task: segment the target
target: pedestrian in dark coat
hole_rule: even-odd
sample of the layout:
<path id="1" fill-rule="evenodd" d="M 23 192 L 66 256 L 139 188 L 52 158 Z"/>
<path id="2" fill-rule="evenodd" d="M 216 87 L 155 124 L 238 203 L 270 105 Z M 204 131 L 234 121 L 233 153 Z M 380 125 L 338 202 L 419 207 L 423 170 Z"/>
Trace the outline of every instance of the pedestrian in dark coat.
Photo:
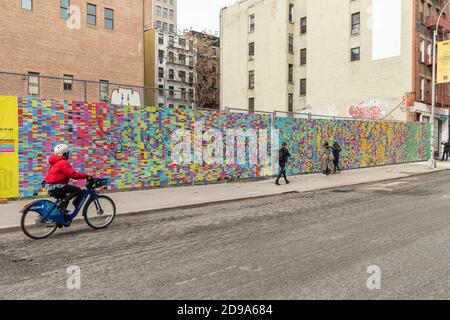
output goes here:
<path id="1" fill-rule="evenodd" d="M 280 185 L 279 181 L 281 177 L 282 176 L 283 176 L 286 183 L 287 184 L 291 183 L 287 180 L 286 173 L 286 167 L 289 157 L 291 156 L 287 148 L 287 144 L 283 141 L 282 147 L 279 151 L 279 173 L 275 183 L 278 185 Z"/>
<path id="2" fill-rule="evenodd" d="M 440 144 L 444 145 L 444 152 L 442 158 L 442 160 L 443 162 L 445 157 L 445 161 L 448 161 L 448 159 L 450 152 L 450 141 L 446 140 L 448 141 L 444 141 Z"/>
<path id="3" fill-rule="evenodd" d="M 338 172 L 340 173 L 340 169 L 339 162 L 340 154 L 342 150 L 338 142 L 334 142 L 332 150 L 333 160 L 333 174 L 337 174 L 335 173 Z"/>

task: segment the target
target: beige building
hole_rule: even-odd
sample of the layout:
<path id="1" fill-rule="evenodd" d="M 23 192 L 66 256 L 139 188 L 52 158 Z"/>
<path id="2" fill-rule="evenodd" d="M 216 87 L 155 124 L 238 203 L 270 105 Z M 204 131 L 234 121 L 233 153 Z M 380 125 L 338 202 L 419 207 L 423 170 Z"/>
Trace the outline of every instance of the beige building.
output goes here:
<path id="1" fill-rule="evenodd" d="M 144 83 L 144 2 L 140 0 L 16 0 L 1 0 L 0 4 L 0 94 L 25 95 L 53 98 L 75 99 L 93 101 L 103 100 L 110 101 L 115 90 L 120 88 L 112 83 L 142 86 Z M 78 82 L 73 79 L 86 79 L 98 82 Z M 27 76 L 16 76 L 2 72 L 9 72 L 29 75 Z M 134 92 L 135 96 L 143 94 Z M 43 78 L 48 76 L 56 78 Z"/>
<path id="2" fill-rule="evenodd" d="M 165 31 L 172 32 L 176 32 L 177 28 L 177 0 L 144 0 L 145 4 L 145 10 L 144 8 L 145 16 L 145 30 L 156 28 Z"/>
<path id="3" fill-rule="evenodd" d="M 244 0 L 221 10 L 221 48 L 222 52 L 221 67 L 221 107 L 252 109 L 259 111 L 299 112 L 342 117 L 428 121 L 430 116 L 431 86 L 431 50 L 432 30 L 445 0 L 365 0 L 340 1 L 326 0 Z M 450 104 L 447 87 L 438 88 L 438 114 L 435 120 L 438 124 L 440 138 L 448 137 L 448 108 Z M 440 38 L 444 39 L 450 28 L 445 14 L 440 24 Z"/>

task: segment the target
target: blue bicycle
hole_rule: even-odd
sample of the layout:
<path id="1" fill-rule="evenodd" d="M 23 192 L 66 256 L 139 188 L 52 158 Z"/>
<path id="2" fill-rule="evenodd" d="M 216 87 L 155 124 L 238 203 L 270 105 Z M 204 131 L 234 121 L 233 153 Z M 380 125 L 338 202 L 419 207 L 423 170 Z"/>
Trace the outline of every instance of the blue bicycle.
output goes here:
<path id="1" fill-rule="evenodd" d="M 65 215 L 60 211 L 59 206 L 62 200 L 58 199 L 54 202 L 47 200 L 38 200 L 28 204 L 20 211 L 22 214 L 21 223 L 21 227 L 25 235 L 33 239 L 43 239 L 48 237 L 54 233 L 58 227 L 69 227 L 82 209 L 85 221 L 90 227 L 96 230 L 103 229 L 109 226 L 113 221 L 116 215 L 116 207 L 114 201 L 110 198 L 104 195 L 98 195 L 95 189 L 109 185 L 109 179 L 101 179 L 89 178 L 86 183 L 86 187 L 83 191 L 82 198 L 76 206 L 72 213 Z"/>

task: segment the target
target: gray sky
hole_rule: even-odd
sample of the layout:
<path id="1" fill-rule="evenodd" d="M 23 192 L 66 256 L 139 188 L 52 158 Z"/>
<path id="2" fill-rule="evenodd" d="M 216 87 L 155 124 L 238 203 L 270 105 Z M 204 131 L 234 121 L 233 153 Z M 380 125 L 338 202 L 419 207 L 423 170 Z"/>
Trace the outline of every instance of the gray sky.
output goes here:
<path id="1" fill-rule="evenodd" d="M 220 31 L 220 8 L 236 2 L 236 0 L 178 0 L 178 29 L 187 29 L 191 28 L 197 31 L 209 30 L 214 31 Z"/>

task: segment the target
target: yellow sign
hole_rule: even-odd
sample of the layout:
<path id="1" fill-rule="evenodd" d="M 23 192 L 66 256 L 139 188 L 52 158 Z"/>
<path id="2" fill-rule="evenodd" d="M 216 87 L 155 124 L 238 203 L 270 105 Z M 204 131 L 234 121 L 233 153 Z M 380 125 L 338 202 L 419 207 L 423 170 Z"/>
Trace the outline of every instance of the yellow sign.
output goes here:
<path id="1" fill-rule="evenodd" d="M 435 81 L 439 84 L 446 83 L 450 82 L 450 41 L 441 41 L 443 42 L 438 42 L 437 61 L 437 81 Z"/>
<path id="2" fill-rule="evenodd" d="M 19 196 L 19 170 L 18 147 L 18 101 L 17 97 L 10 97 L 0 96 L 0 198 L 13 198 Z"/>

